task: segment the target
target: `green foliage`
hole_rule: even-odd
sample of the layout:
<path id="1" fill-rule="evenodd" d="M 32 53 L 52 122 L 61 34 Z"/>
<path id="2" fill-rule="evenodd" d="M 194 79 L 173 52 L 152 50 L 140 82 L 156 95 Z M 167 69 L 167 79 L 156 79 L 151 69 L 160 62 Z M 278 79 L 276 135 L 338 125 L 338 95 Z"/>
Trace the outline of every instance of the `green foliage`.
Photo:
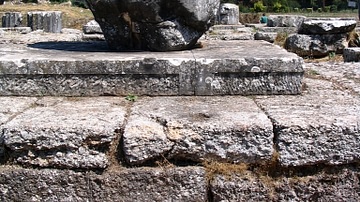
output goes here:
<path id="1" fill-rule="evenodd" d="M 337 5 L 331 5 L 330 7 L 330 11 L 333 12 L 339 11 L 338 10 L 338 9 Z"/>
<path id="2" fill-rule="evenodd" d="M 130 94 L 126 96 L 125 99 L 132 102 L 135 102 L 138 98 L 136 95 Z"/>
<path id="3" fill-rule="evenodd" d="M 282 6 L 280 2 L 275 2 L 273 6 L 273 11 L 277 13 L 281 12 L 282 8 Z"/>
<path id="4" fill-rule="evenodd" d="M 329 59 L 333 59 L 335 56 L 336 55 L 335 52 L 331 51 L 330 53 L 329 51 L 328 57 L 329 55 Z"/>
<path id="5" fill-rule="evenodd" d="M 262 1 L 259 1 L 255 3 L 253 9 L 254 7 L 254 11 L 257 12 L 264 12 L 266 8 L 263 3 Z"/>

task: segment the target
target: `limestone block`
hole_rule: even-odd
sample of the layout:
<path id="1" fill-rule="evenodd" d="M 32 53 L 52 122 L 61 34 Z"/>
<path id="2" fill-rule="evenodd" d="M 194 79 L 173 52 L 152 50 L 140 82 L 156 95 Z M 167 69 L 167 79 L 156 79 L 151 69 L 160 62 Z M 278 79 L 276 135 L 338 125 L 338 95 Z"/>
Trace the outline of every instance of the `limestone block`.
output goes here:
<path id="1" fill-rule="evenodd" d="M 28 12 L 27 17 L 28 28 L 29 27 L 31 27 L 33 31 L 38 30 L 44 30 L 44 32 L 56 33 L 60 33 L 62 28 L 62 12 L 58 11 L 37 11 L 35 12 Z"/>
<path id="2" fill-rule="evenodd" d="M 263 32 L 268 32 L 285 33 L 289 33 L 287 34 L 293 33 L 297 33 L 297 28 L 295 27 L 268 27 L 264 26 L 266 27 L 261 27 L 257 29 L 258 31 Z"/>
<path id="3" fill-rule="evenodd" d="M 230 25 L 235 25 L 239 24 L 239 6 L 235 4 L 227 3 L 221 3 L 220 6 L 218 17 L 218 22 L 219 24 Z"/>
<path id="4" fill-rule="evenodd" d="M 316 174 L 308 176 L 282 177 L 272 178 L 268 176 L 260 176 L 249 173 L 241 174 L 234 174 L 230 176 L 216 175 L 211 183 L 211 189 L 214 201 L 300 201 L 358 201 L 360 197 L 359 192 L 358 178 L 359 170 L 355 168 L 345 168 L 334 172 L 314 173 Z"/>
<path id="5" fill-rule="evenodd" d="M 37 98 L 21 97 L 0 97 L 0 161 L 2 160 L 4 153 L 5 149 L 4 148 L 4 142 L 3 129 L 2 125 L 6 123 L 11 120 L 11 118 L 22 112 L 28 108 L 29 108 L 35 103 L 36 99 Z"/>
<path id="6" fill-rule="evenodd" d="M 44 98 L 36 102 L 35 106 L 20 114 L 3 126 L 4 145 L 9 149 L 13 159 L 16 163 L 46 167 L 75 168 L 106 168 L 109 164 L 109 160 L 105 153 L 107 152 L 123 122 L 126 110 L 123 102 L 118 98 L 110 98 L 101 97 L 97 98 Z"/>
<path id="7" fill-rule="evenodd" d="M 92 20 L 87 23 L 87 24 L 83 26 L 83 32 L 86 34 L 101 34 L 103 33 L 100 26 L 95 20 Z"/>
<path id="8" fill-rule="evenodd" d="M 106 40 L 110 49 L 117 50 L 140 50 L 163 51 L 186 50 L 193 47 L 197 41 L 208 29 L 214 22 L 220 2 L 219 0 L 200 0 L 196 1 L 180 0 L 176 1 L 160 0 L 148 2 L 149 1 L 131 0 L 99 1 L 92 0 L 87 0 L 90 9 L 93 13 L 96 21 L 100 24 Z"/>
<path id="9" fill-rule="evenodd" d="M 274 42 L 276 38 L 278 33 L 274 32 L 256 32 L 254 36 L 254 39 L 257 40 L 262 40 L 267 41 L 271 43 L 273 43 Z"/>
<path id="10" fill-rule="evenodd" d="M 12 48 L 0 47 L 0 74 L 2 78 L 0 82 L 0 95 L 41 96 L 45 95 L 60 96 L 83 96 L 116 95 L 125 96 L 129 94 L 144 95 L 241 95 L 278 94 L 301 94 L 301 82 L 303 74 L 303 59 L 298 56 L 270 43 L 263 41 L 230 41 L 208 40 L 203 43 L 203 47 L 191 51 L 153 52 L 129 52 L 120 54 L 113 52 L 107 52 L 107 44 L 103 42 L 82 43 L 84 42 L 42 43 L 33 44 L 26 46 L 17 46 Z M 60 51 L 50 51 L 50 47 Z"/>
<path id="11" fill-rule="evenodd" d="M 275 123 L 275 136 L 276 146 L 280 155 L 279 159 L 281 166 L 302 166 L 322 164 L 334 165 L 345 164 L 353 162 L 358 162 L 360 158 L 360 100 L 355 96 L 342 90 L 338 90 L 330 82 L 322 80 L 305 79 L 304 81 L 310 90 L 304 93 L 299 97 L 290 97 L 280 96 L 264 98 L 258 97 L 257 101 Z"/>
<path id="12" fill-rule="evenodd" d="M 329 18 L 331 19 L 309 19 L 304 21 L 299 28 L 298 33 L 301 34 L 317 35 L 322 34 L 341 34 L 350 32 L 354 30 L 356 26 L 356 20 L 352 19 L 351 19 Z"/>
<path id="13" fill-rule="evenodd" d="M 303 22 L 306 18 L 305 16 L 297 15 L 269 15 L 268 19 L 267 26 L 272 27 L 294 27 L 298 28 Z"/>
<path id="14" fill-rule="evenodd" d="M 360 60 L 360 48 L 358 47 L 348 47 L 350 48 L 345 48 L 343 52 L 343 57 L 345 62 L 359 62 Z"/>
<path id="15" fill-rule="evenodd" d="M 135 103 L 123 136 L 123 146 L 125 158 L 129 164 L 136 165 L 142 164 L 145 162 L 153 161 L 162 156 L 171 159 L 183 159 L 199 162 L 210 159 L 228 162 L 233 162 L 258 163 L 271 158 L 273 150 L 272 137 L 273 139 L 272 126 L 270 121 L 267 117 L 255 104 L 252 100 L 244 97 L 157 97 L 155 98 L 142 98 Z"/>
<path id="16" fill-rule="evenodd" d="M 22 16 L 20 12 L 7 12 L 3 14 L 2 15 L 2 27 L 17 27 L 21 26 L 22 20 Z"/>
<path id="17" fill-rule="evenodd" d="M 2 167 L 0 170 L 0 197 L 3 202 L 14 201 L 191 201 L 207 201 L 207 189 L 204 170 L 200 167 L 164 168 L 146 168 L 124 169 L 109 172 L 99 175 L 92 172 L 78 172 L 67 170 L 45 169 L 25 169 L 13 167 Z"/>
<path id="18" fill-rule="evenodd" d="M 285 42 L 285 47 L 288 51 L 296 53 L 300 56 L 304 56 L 321 57 L 328 56 L 330 52 L 339 53 L 343 53 L 343 50 L 348 47 L 347 38 L 347 34 L 338 34 L 316 35 L 293 34 L 288 37 Z"/>
<path id="19" fill-rule="evenodd" d="M 207 183 L 204 169 L 201 167 L 193 167 L 186 167 L 162 168 L 147 168 L 125 169 L 120 171 L 110 172 L 93 177 L 90 185 L 92 189 L 91 191 L 94 201 L 188 201 L 192 202 L 207 201 Z"/>
<path id="20" fill-rule="evenodd" d="M 220 174 L 219 175 L 215 175 L 214 179 L 210 182 L 211 191 L 213 195 L 213 201 L 225 202 L 226 201 L 272 201 L 273 197 L 272 189 L 271 185 L 265 183 L 250 173 L 246 173 L 236 174 L 234 173 L 229 176 L 225 176 Z"/>

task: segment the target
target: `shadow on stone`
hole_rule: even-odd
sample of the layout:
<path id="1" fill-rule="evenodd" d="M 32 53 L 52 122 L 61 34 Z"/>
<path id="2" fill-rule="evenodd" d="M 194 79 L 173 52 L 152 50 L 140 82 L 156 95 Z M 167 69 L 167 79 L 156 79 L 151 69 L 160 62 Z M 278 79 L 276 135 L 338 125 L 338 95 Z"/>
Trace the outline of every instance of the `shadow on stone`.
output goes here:
<path id="1" fill-rule="evenodd" d="M 69 51 L 90 52 L 112 52 L 108 47 L 107 43 L 103 41 L 95 42 L 75 42 L 59 41 L 57 42 L 42 42 L 31 44 L 28 45 L 28 47 L 40 49 L 54 50 Z"/>

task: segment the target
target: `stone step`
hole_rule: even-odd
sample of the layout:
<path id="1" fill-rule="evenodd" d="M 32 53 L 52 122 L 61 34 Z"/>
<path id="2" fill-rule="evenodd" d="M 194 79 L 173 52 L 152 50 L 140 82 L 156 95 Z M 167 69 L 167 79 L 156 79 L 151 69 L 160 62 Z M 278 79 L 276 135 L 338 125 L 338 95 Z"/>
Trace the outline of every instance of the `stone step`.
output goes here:
<path id="1" fill-rule="evenodd" d="M 248 95 L 271 94 L 301 94 L 301 83 L 303 72 L 303 59 L 279 47 L 263 41 L 215 41 L 209 40 L 202 43 L 203 47 L 187 51 L 169 52 L 109 52 L 105 42 L 49 42 L 37 43 L 26 46 L 22 45 L 0 46 L 0 95 L 33 96 L 88 96 L 111 95 L 126 95 L 130 94 L 143 95 Z"/>
<path id="2" fill-rule="evenodd" d="M 320 164 L 333 165 L 346 164 L 359 162 L 360 144 L 360 99 L 355 89 L 343 90 L 328 80 L 305 78 L 304 83 L 306 89 L 302 95 L 292 96 L 279 95 L 275 96 L 191 96 L 127 97 L 129 101 L 122 97 L 0 97 L 0 162 L 4 161 L 24 166 L 30 166 L 75 169 L 104 169 L 114 164 L 118 165 L 143 166 L 155 164 L 158 159 L 165 158 L 171 160 L 200 163 L 204 163 L 208 160 L 226 163 L 260 164 L 272 161 L 275 154 L 280 166 L 286 167 L 313 166 Z M 359 78 L 359 66 L 353 70 Z M 336 77 L 331 77 L 338 85 L 342 85 L 343 81 L 335 81 Z"/>
<path id="3" fill-rule="evenodd" d="M 359 201 L 358 183 L 360 154 L 360 63 L 305 64 L 306 77 L 303 81 L 303 91 L 301 95 L 239 96 L 185 96 L 129 97 L 127 101 L 124 97 L 36 97 L 0 96 L 0 197 L 2 201 L 222 201 L 311 201 L 315 195 L 319 201 Z"/>

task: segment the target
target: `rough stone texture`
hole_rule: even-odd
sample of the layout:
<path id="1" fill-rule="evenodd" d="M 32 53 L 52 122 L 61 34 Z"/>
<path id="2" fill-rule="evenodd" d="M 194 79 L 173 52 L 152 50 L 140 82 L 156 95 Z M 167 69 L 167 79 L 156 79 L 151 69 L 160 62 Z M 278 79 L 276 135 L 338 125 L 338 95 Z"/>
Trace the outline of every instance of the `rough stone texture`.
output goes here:
<path id="1" fill-rule="evenodd" d="M 272 178 L 267 176 L 257 176 L 251 173 L 226 176 L 217 175 L 211 183 L 211 189 L 214 201 L 300 201 L 359 201 L 360 195 L 359 178 L 358 180 L 359 173 L 358 169 L 346 168 L 338 171 L 332 172 L 317 173 L 310 176 L 304 176 Z"/>
<path id="2" fill-rule="evenodd" d="M 10 120 L 19 113 L 20 113 L 26 109 L 31 107 L 35 102 L 37 98 L 21 97 L 14 98 L 4 97 L 0 97 L 0 161 L 4 160 L 3 159 L 4 153 L 4 141 L 2 125 Z"/>
<path id="3" fill-rule="evenodd" d="M 2 15 L 2 27 L 17 27 L 21 26 L 22 20 L 22 16 L 20 12 L 7 12 Z"/>
<path id="4" fill-rule="evenodd" d="M 261 27 L 257 29 L 258 31 L 263 32 L 268 32 L 285 33 L 289 33 L 287 34 L 293 33 L 297 33 L 297 28 L 295 27 Z"/>
<path id="5" fill-rule="evenodd" d="M 314 35 L 323 34 L 341 34 L 350 32 L 354 30 L 356 26 L 356 20 L 346 19 L 335 18 L 332 18 L 328 19 L 309 19 L 303 22 L 300 27 L 298 31 L 299 34 L 306 34 L 311 35 L 316 34 Z"/>
<path id="6" fill-rule="evenodd" d="M 239 6 L 235 4 L 227 3 L 222 3 L 224 4 L 220 4 L 220 7 L 218 17 L 218 23 L 220 24 L 231 25 L 235 25 L 239 24 Z"/>
<path id="7" fill-rule="evenodd" d="M 38 30 L 44 30 L 44 32 L 56 33 L 60 33 L 62 29 L 62 12 L 58 11 L 38 11 L 36 12 L 28 12 L 27 17 L 27 23 L 29 28 L 30 26 L 33 31 Z"/>
<path id="8" fill-rule="evenodd" d="M 112 171 L 99 175 L 92 172 L 77 172 L 65 170 L 58 170 L 44 169 L 40 170 L 9 167 L 2 167 L 0 171 L 0 200 L 5 202 L 10 201 L 195 201 L 207 201 L 207 188 L 204 170 L 199 167 L 167 168 L 166 169 L 156 168 L 146 168 L 124 169 L 120 171 Z"/>
<path id="9" fill-rule="evenodd" d="M 87 0 L 89 7 L 93 13 L 97 22 L 99 23 L 103 31 L 108 44 L 109 48 L 115 50 L 141 50 L 164 51 L 183 50 L 191 48 L 195 45 L 197 41 L 207 30 L 215 19 L 220 2 L 219 0 L 206 0 L 190 1 L 186 0 L 170 1 L 165 0 L 147 1 L 143 1 L 137 0 L 133 1 L 127 0 L 103 1 Z"/>
<path id="10" fill-rule="evenodd" d="M 296 27 L 298 28 L 303 22 L 306 18 L 305 16 L 295 15 L 269 15 L 268 19 L 267 26 L 272 27 Z"/>
<path id="11" fill-rule="evenodd" d="M 265 114 L 259 109 L 251 99 L 243 97 L 158 97 L 154 98 L 145 98 L 138 100 L 133 108 L 123 136 L 123 145 L 125 157 L 130 164 L 137 165 L 164 156 L 170 159 L 190 160 L 199 162 L 208 159 L 230 162 L 258 163 L 271 158 L 273 150 L 272 143 L 273 136 L 272 129 L 272 124 Z"/>
<path id="12" fill-rule="evenodd" d="M 280 156 L 279 159 L 281 165 L 286 166 L 301 166 L 323 164 L 336 165 L 354 162 L 358 162 L 360 158 L 360 131 L 359 127 L 360 119 L 360 100 L 355 96 L 348 92 L 336 89 L 335 85 L 327 81 L 321 80 L 306 79 L 305 84 L 309 90 L 300 97 L 289 97 L 279 96 L 268 98 L 257 97 L 257 101 L 275 123 L 275 139 L 277 148 Z"/>
<path id="13" fill-rule="evenodd" d="M 303 60 L 299 57 L 267 42 L 257 41 L 236 42 L 232 41 L 205 41 L 202 48 L 190 51 L 170 52 L 166 53 L 132 52 L 121 53 L 106 52 L 106 46 L 105 42 L 79 43 L 43 43 L 28 45 L 32 48 L 20 46 L 12 46 L 12 48 L 0 47 L 0 95 L 8 95 L 41 96 L 43 95 L 68 96 L 125 95 L 130 93 L 140 95 L 230 95 L 275 94 L 299 94 L 301 90 L 301 83 L 303 72 Z M 260 45 L 263 49 L 257 49 Z"/>
<path id="14" fill-rule="evenodd" d="M 13 118 L 12 120 L 3 125 L 4 144 L 10 151 L 11 157 L 16 163 L 46 167 L 77 168 L 104 168 L 108 166 L 109 160 L 105 153 L 109 150 L 109 146 L 116 137 L 117 133 L 123 123 L 126 110 L 123 102 L 121 98 L 104 98 L 44 98 L 37 101 L 34 107 L 29 109 Z"/>
<path id="15" fill-rule="evenodd" d="M 7 32 L 11 32 L 13 34 L 15 32 L 22 34 L 27 34 L 31 32 L 32 31 L 30 27 L 6 27 L 4 28 L 0 28 L 0 36 L 2 35 L 1 33 L 6 31 Z"/>
<path id="16" fill-rule="evenodd" d="M 262 180 L 256 177 L 250 173 L 246 172 L 241 174 L 232 174 L 229 176 L 219 174 L 214 176 L 213 180 L 210 184 L 210 189 L 213 195 L 213 201 L 221 202 L 230 201 L 272 201 L 274 192 L 273 191 L 273 187 L 269 184 L 264 183 Z"/>
<path id="17" fill-rule="evenodd" d="M 358 47 L 350 47 L 352 48 L 348 47 L 350 48 L 345 48 L 343 52 L 343 57 L 345 62 L 359 62 L 360 60 L 360 48 Z"/>
<path id="18" fill-rule="evenodd" d="M 293 34 L 286 39 L 285 43 L 285 47 L 288 51 L 296 53 L 300 56 L 304 56 L 321 57 L 328 56 L 330 52 L 338 53 L 341 54 L 346 47 L 347 49 L 347 34 L 338 34 L 316 35 Z"/>
<path id="19" fill-rule="evenodd" d="M 92 20 L 87 23 L 87 24 L 83 26 L 83 32 L 86 34 L 101 34 L 103 33 L 100 26 L 95 20 Z"/>
<path id="20" fill-rule="evenodd" d="M 274 42 L 278 34 L 279 33 L 273 32 L 256 32 L 254 36 L 254 39 L 257 40 L 262 40 L 272 43 Z"/>
<path id="21" fill-rule="evenodd" d="M 360 95 L 360 62 L 338 62 L 331 60 L 327 62 L 315 63 L 306 63 L 304 67 L 309 74 L 313 73 L 318 74 L 320 77 L 333 82 L 341 89 L 347 90 L 355 94 Z"/>

